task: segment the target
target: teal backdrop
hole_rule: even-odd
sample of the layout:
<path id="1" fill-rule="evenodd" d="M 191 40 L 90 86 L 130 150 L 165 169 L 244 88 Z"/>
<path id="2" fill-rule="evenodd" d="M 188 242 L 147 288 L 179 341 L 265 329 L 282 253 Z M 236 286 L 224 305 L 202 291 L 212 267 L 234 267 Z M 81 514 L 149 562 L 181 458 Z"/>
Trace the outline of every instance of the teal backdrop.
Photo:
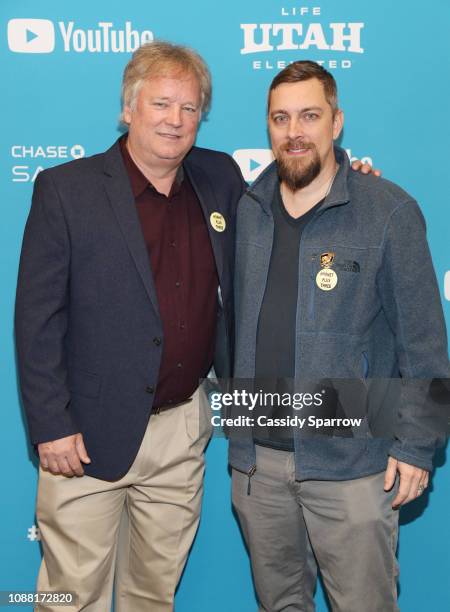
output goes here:
<path id="1" fill-rule="evenodd" d="M 200 51 L 212 70 L 214 89 L 212 110 L 201 125 L 197 144 L 234 154 L 248 180 L 253 180 L 270 159 L 265 121 L 266 91 L 273 76 L 289 61 L 306 58 L 324 62 L 337 79 L 346 122 L 342 142 L 350 156 L 366 158 L 419 200 L 427 222 L 428 234 L 446 316 L 450 321 L 449 158 L 449 112 L 450 4 L 448 0 L 359 2 L 355 0 L 253 0 L 224 2 L 168 0 L 164 2 L 137 0 L 117 1 L 3 0 L 0 6 L 1 31 L 2 104 L 0 264 L 2 289 L 0 293 L 0 430 L 2 455 L 0 525 L 0 590 L 33 590 L 41 554 L 34 510 L 37 469 L 27 438 L 18 392 L 13 337 L 13 305 L 20 246 L 35 176 L 41 169 L 104 150 L 119 136 L 120 87 L 122 72 L 136 43 L 156 37 L 190 45 Z M 205 495 L 201 525 L 176 598 L 176 612 L 246 612 L 257 610 L 248 559 L 230 503 L 230 484 L 224 439 L 214 439 L 208 447 Z M 438 455 L 431 487 L 420 500 L 401 511 L 400 557 L 400 604 L 403 612 L 450 611 L 449 578 L 449 468 L 445 449 Z M 320 586 L 316 596 L 318 612 L 327 610 Z"/>

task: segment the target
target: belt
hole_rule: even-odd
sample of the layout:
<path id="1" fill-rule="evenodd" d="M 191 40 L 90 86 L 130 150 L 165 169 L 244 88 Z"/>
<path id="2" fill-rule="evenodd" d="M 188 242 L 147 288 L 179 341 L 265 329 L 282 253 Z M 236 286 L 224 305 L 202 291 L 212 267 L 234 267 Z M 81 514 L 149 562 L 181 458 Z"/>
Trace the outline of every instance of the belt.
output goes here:
<path id="1" fill-rule="evenodd" d="M 175 403 L 171 402 L 162 405 L 157 407 L 152 407 L 152 409 L 151 413 L 154 414 L 158 414 L 169 409 L 175 408 L 184 404 L 186 404 L 192 401 L 192 397 L 183 401 Z"/>

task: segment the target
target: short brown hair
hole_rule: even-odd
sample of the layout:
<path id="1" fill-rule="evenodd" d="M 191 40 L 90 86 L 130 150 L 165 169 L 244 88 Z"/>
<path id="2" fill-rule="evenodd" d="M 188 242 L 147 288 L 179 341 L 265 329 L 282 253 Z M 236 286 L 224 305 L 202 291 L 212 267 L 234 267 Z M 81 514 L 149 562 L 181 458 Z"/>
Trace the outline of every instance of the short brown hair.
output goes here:
<path id="1" fill-rule="evenodd" d="M 284 83 L 294 83 L 315 78 L 321 82 L 324 89 L 325 98 L 330 106 L 334 115 L 338 108 L 337 91 L 337 86 L 334 78 L 331 73 L 315 62 L 307 60 L 293 62 L 275 76 L 270 86 L 268 96 L 268 109 L 269 111 L 271 93 L 275 88 Z"/>
<path id="2" fill-rule="evenodd" d="M 208 68 L 205 62 L 197 52 L 188 47 L 174 44 L 164 41 L 153 41 L 143 45 L 136 50 L 125 68 L 122 83 L 122 113 L 121 118 L 123 122 L 123 106 L 133 107 L 138 93 L 144 81 L 148 78 L 170 74 L 185 73 L 193 75 L 198 81 L 200 87 L 202 112 L 206 112 L 209 108 L 212 93 L 211 76 Z"/>

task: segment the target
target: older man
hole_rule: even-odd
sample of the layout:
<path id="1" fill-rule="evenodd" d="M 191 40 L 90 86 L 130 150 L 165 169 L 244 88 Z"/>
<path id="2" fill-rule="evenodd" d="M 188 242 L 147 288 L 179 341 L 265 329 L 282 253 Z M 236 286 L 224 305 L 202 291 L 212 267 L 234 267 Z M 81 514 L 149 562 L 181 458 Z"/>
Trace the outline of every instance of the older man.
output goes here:
<path id="1" fill-rule="evenodd" d="M 338 108 L 336 84 L 332 75 L 314 62 L 301 61 L 291 64 L 274 78 L 269 91 L 268 124 L 275 161 L 255 182 L 239 203 L 237 216 L 235 377 L 279 381 L 279 388 L 289 380 L 298 393 L 307 382 L 318 382 L 317 408 L 311 407 L 312 393 L 298 415 L 306 417 L 300 426 L 292 419 L 276 420 L 286 405 L 273 406 L 272 419 L 265 417 L 251 435 L 231 434 L 230 461 L 233 468 L 233 499 L 249 549 L 257 592 L 264 612 L 312 611 L 317 560 L 334 612 L 393 612 L 398 609 L 396 595 L 398 507 L 418 497 L 427 486 L 436 442 L 444 434 L 442 405 L 437 405 L 437 420 L 428 403 L 436 390 L 429 380 L 449 377 L 446 333 L 439 293 L 427 243 L 423 218 L 416 202 L 403 190 L 388 181 L 351 173 L 345 151 L 332 145 L 343 127 L 343 112 Z M 319 431 L 315 427 L 319 411 L 323 425 Z"/>
<path id="2" fill-rule="evenodd" d="M 126 575 L 121 577 L 115 609 L 135 612 L 172 610 L 174 593 L 198 524 L 201 503 L 205 448 L 212 427 L 199 411 L 197 387 L 214 362 L 218 374 L 229 375 L 230 361 L 232 267 L 235 206 L 245 186 L 236 162 L 223 153 L 193 147 L 202 112 L 208 109 L 211 95 L 210 75 L 204 61 L 192 50 L 158 41 L 138 49 L 126 68 L 123 83 L 123 119 L 129 131 L 105 153 L 46 170 L 38 176 L 24 238 L 17 295 L 16 330 L 21 386 L 32 442 L 38 446 L 40 465 L 37 511 L 44 553 L 38 584 L 38 590 L 75 592 L 78 598 L 76 609 L 99 612 L 110 608 L 119 520 L 126 505 L 129 517 Z"/>

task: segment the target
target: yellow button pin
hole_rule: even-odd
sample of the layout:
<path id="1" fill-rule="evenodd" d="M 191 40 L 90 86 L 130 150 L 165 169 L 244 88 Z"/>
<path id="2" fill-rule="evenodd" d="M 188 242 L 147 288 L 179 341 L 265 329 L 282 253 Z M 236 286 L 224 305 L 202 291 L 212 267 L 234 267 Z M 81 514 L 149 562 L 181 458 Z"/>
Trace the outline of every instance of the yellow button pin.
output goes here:
<path id="1" fill-rule="evenodd" d="M 211 225 L 215 231 L 219 232 L 223 232 L 224 231 L 226 227 L 226 223 L 225 219 L 221 213 L 217 212 L 213 212 L 210 216 L 210 221 Z"/>
<path id="2" fill-rule="evenodd" d="M 316 283 L 319 288 L 324 291 L 329 291 L 335 288 L 337 284 L 338 280 L 337 274 L 333 269 L 329 268 L 324 268 L 317 273 L 316 278 Z"/>

